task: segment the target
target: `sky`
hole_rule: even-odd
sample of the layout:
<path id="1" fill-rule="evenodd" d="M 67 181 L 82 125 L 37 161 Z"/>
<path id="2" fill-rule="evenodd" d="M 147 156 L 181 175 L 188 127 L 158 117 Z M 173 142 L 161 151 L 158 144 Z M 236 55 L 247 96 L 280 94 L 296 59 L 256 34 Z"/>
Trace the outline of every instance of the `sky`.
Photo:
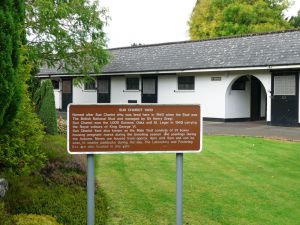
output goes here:
<path id="1" fill-rule="evenodd" d="M 193 8 L 197 0 L 99 0 L 100 4 L 100 7 L 106 7 L 109 11 L 110 20 L 108 21 L 108 25 L 105 29 L 108 39 L 108 48 L 129 46 L 134 43 L 149 44 L 167 42 L 180 41 L 189 40 L 188 29 L 188 22 Z M 286 13 L 287 16 L 297 15 L 298 10 L 300 10 L 300 0 L 294 0 L 294 5 Z"/>

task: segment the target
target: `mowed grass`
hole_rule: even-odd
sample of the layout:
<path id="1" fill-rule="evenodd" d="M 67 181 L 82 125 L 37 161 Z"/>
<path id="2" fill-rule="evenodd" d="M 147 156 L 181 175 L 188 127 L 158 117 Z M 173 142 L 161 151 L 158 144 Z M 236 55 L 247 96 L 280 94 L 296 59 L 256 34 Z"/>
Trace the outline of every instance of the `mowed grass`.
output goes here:
<path id="1" fill-rule="evenodd" d="M 241 137 L 205 136 L 203 152 L 196 154 L 184 154 L 184 224 L 195 225 L 273 225 L 295 225 L 300 224 L 300 143 L 261 139 L 263 138 Z M 97 156 L 96 165 L 96 175 L 109 200 L 110 210 L 110 218 L 108 224 L 117 224 L 124 225 L 128 224 L 145 225 L 175 224 L 175 195 L 176 163 L 175 154 L 147 154 L 127 155 L 105 155 Z"/>

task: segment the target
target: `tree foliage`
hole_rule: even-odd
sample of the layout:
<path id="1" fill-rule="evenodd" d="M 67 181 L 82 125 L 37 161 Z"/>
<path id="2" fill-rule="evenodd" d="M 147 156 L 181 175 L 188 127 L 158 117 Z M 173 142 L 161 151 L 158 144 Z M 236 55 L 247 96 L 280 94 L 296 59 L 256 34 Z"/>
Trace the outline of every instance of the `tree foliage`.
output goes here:
<path id="1" fill-rule="evenodd" d="M 22 40 L 23 42 L 22 28 L 24 17 L 24 4 L 23 0 L 1 0 L 0 7 L 0 97 L 0 129 L 6 123 L 12 120 L 16 114 L 21 97 L 21 90 L 20 86 L 18 70 L 20 53 L 20 47 Z"/>
<path id="2" fill-rule="evenodd" d="M 106 39 L 103 27 L 107 19 L 106 10 L 98 8 L 98 2 L 83 0 L 26 0 L 26 28 L 28 40 L 28 51 L 29 57 L 37 68 L 46 64 L 49 68 L 55 66 L 63 69 L 69 72 L 78 72 L 86 75 L 89 72 L 100 72 L 102 66 L 106 64 L 108 60 L 108 54 L 105 49 L 106 45 Z"/>
<path id="3" fill-rule="evenodd" d="M 4 168 L 19 174 L 22 173 L 28 173 L 42 166 L 45 156 L 40 150 L 40 144 L 43 137 L 43 128 L 33 109 L 30 99 L 28 95 L 26 81 L 28 80 L 31 67 L 25 54 L 26 50 L 25 45 L 25 38 L 24 17 L 25 13 L 23 0 L 1 0 L 0 7 L 0 97 L 0 170 Z"/>
<path id="4" fill-rule="evenodd" d="M 222 36 L 238 35 L 252 33 L 268 32 L 273 31 L 288 29 L 292 26 L 283 18 L 283 12 L 288 6 L 288 0 L 198 0 L 194 8 L 189 21 L 189 32 L 191 39 L 201 39 Z"/>
<path id="5" fill-rule="evenodd" d="M 291 25 L 295 28 L 300 28 L 300 11 L 298 11 L 298 15 L 296 16 L 291 17 L 289 21 Z"/>
<path id="6" fill-rule="evenodd" d="M 47 133 L 53 135 L 57 134 L 57 118 L 55 105 L 54 92 L 51 80 L 45 80 L 47 81 L 43 81 L 40 87 L 36 92 L 34 98 L 36 105 L 36 110 L 38 114 L 38 115 L 45 127 L 46 134 Z"/>
<path id="7" fill-rule="evenodd" d="M 26 56 L 25 58 L 22 53 L 26 51 L 23 48 L 20 60 L 20 64 L 18 68 L 17 73 L 22 75 L 19 76 L 20 98 L 19 106 L 15 117 L 12 121 L 8 122 L 0 132 L 0 170 L 4 168 L 18 174 L 26 174 L 41 168 L 45 160 L 45 154 L 41 151 L 40 146 L 44 134 L 42 125 L 35 112 L 27 91 L 26 79 L 29 79 L 30 64 L 27 64 Z"/>

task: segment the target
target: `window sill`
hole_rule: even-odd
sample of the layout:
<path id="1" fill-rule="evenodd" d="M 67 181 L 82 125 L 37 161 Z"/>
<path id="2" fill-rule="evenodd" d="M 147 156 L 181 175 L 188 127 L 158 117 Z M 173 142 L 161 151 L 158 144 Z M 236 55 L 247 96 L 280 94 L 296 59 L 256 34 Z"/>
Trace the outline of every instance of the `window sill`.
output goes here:
<path id="1" fill-rule="evenodd" d="M 84 92 L 96 92 L 98 90 L 81 90 Z"/>
<path id="2" fill-rule="evenodd" d="M 194 90 L 174 90 L 174 92 L 178 92 L 187 93 L 191 93 L 196 91 Z"/>
<path id="3" fill-rule="evenodd" d="M 123 90 L 123 92 L 140 92 L 140 90 Z"/>

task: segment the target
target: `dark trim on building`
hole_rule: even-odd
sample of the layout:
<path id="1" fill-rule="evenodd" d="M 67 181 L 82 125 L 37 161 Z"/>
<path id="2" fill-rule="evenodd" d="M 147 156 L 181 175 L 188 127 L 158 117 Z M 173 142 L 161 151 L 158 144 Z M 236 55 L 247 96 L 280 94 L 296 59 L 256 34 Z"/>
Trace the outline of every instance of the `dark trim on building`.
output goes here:
<path id="1" fill-rule="evenodd" d="M 207 117 L 203 117 L 204 122 L 205 121 L 218 122 L 244 122 L 251 121 L 251 118 L 226 118 L 228 119 L 222 118 L 215 118 Z"/>
<path id="2" fill-rule="evenodd" d="M 203 121 L 219 122 L 225 122 L 225 119 L 223 118 L 215 118 L 207 117 L 203 117 Z"/>
<path id="3" fill-rule="evenodd" d="M 271 121 L 267 121 L 267 125 L 271 126 L 280 127 L 300 127 L 300 123 L 294 124 L 290 125 L 292 124 L 285 125 L 281 125 L 273 124 L 272 123 Z"/>
<path id="4" fill-rule="evenodd" d="M 132 75 L 130 74 L 139 75 L 136 73 L 139 73 L 144 76 L 153 75 L 178 75 L 178 71 L 189 72 L 189 71 L 202 70 L 210 70 L 208 71 L 199 71 L 202 72 L 225 72 L 230 70 L 228 69 L 240 69 L 237 71 L 242 71 L 248 68 L 253 68 L 253 70 L 264 70 L 281 71 L 279 70 L 286 71 L 299 71 L 299 69 L 297 68 L 288 69 L 284 68 L 280 69 L 271 69 L 268 67 L 277 66 L 299 66 L 299 62 L 298 64 L 292 63 L 287 63 L 285 64 L 272 64 L 268 65 L 262 64 L 255 64 L 236 66 L 226 66 L 212 67 L 208 67 L 178 68 L 161 69 L 155 70 L 138 70 L 106 71 L 102 71 L 101 74 L 96 74 L 92 72 L 88 75 L 95 76 L 103 75 L 110 76 L 123 76 Z M 45 78 L 49 78 L 52 76 L 68 76 L 72 77 L 81 75 L 81 73 L 77 72 L 72 73 L 72 76 L 70 73 L 66 72 L 60 72 L 56 71 L 54 72 L 44 73 L 40 73 L 35 77 Z M 261 67 L 267 67 L 265 68 L 259 68 Z M 148 74 L 143 74 L 146 73 Z"/>
<path id="5" fill-rule="evenodd" d="M 141 76 L 141 103 L 158 103 L 158 76 L 154 75 L 150 76 Z M 155 94 L 150 94 L 144 93 L 144 81 L 148 79 L 154 79 L 155 81 L 154 86 L 155 84 Z"/>
<path id="6" fill-rule="evenodd" d="M 299 71 L 299 68 L 293 68 L 291 69 L 271 69 L 270 71 L 271 73 L 277 75 L 275 74 L 289 73 L 293 72 L 295 73 L 299 73 L 300 69 Z"/>
<path id="7" fill-rule="evenodd" d="M 291 69 L 289 70 L 272 70 L 271 73 L 271 121 L 272 125 L 276 126 L 280 126 L 297 127 L 299 123 L 299 100 L 300 96 L 299 89 L 299 81 L 300 71 L 296 69 Z M 290 75 L 294 75 L 295 77 L 295 96 L 285 95 L 274 95 L 274 77 L 277 76 L 288 76 Z M 280 113 L 279 115 L 277 110 L 281 108 L 282 109 L 287 109 L 289 110 L 284 112 L 284 111 Z M 292 111 L 295 114 L 289 118 L 285 115 L 289 115 Z M 280 116 L 285 119 L 285 120 L 280 121 Z M 284 100 L 279 100 L 282 98 Z"/>
<path id="8" fill-rule="evenodd" d="M 65 77 L 60 79 L 62 84 L 61 89 L 61 111 L 67 111 L 68 104 L 73 103 L 73 78 L 71 77 Z M 64 82 L 68 82 L 68 80 L 71 84 L 70 85 L 70 92 L 65 92 L 64 87 Z"/>

